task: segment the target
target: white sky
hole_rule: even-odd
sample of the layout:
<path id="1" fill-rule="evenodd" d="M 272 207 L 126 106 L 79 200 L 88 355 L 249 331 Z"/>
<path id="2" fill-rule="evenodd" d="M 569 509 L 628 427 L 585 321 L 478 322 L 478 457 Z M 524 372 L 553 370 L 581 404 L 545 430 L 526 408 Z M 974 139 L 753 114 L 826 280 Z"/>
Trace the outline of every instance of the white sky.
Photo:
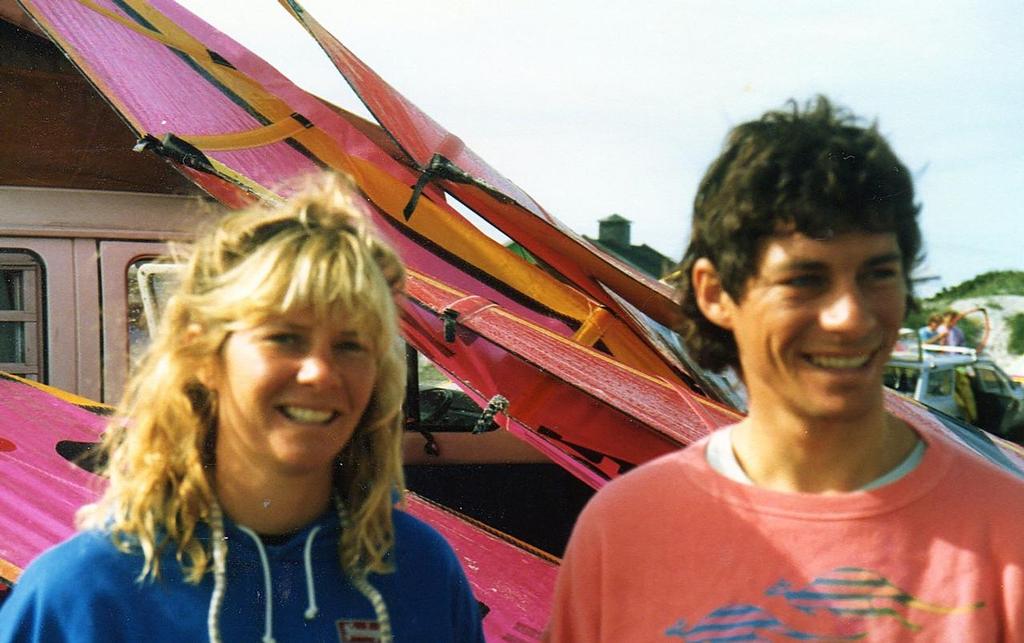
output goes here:
<path id="1" fill-rule="evenodd" d="M 597 220 L 615 212 L 633 221 L 632 243 L 646 243 L 675 259 L 684 249 L 693 194 L 705 167 L 714 158 L 728 129 L 794 97 L 803 101 L 819 92 L 878 123 L 916 178 L 928 259 L 920 274 L 939 274 L 946 286 L 991 269 L 1024 269 L 1024 7 L 1022 0 L 847 0 L 640 0 L 612 3 L 577 0 L 374 0 L 308 0 L 302 5 L 370 67 L 578 233 L 597 236 Z M 183 4 L 264 57 L 300 86 L 349 108 L 356 105 L 345 83 L 310 38 L 274 0 L 221 1 L 187 0 Z M 926 295 L 940 284 L 921 288 Z"/>

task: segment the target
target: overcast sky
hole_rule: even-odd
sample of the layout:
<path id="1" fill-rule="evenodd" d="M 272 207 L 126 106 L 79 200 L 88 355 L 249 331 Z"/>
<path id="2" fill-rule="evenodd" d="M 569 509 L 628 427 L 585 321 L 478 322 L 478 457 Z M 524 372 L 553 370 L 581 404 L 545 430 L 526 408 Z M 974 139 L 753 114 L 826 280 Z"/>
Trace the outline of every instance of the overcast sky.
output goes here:
<path id="1" fill-rule="evenodd" d="M 636 0 L 626 4 L 585 1 L 411 0 L 308 0 L 302 5 L 370 67 L 578 233 L 596 237 L 597 220 L 615 212 L 633 221 L 633 243 L 646 243 L 676 260 L 684 248 L 693 193 L 704 169 L 716 154 L 728 129 L 794 97 L 802 101 L 820 92 L 878 124 L 916 178 L 928 259 L 920 273 L 941 276 L 925 293 L 992 269 L 1024 269 L 1024 7 L 1022 0 L 963 1 L 695 0 Z M 317 47 L 274 0 L 237 2 L 189 0 L 183 4 L 267 59 L 304 88 L 349 108 L 355 105 L 347 86 Z"/>

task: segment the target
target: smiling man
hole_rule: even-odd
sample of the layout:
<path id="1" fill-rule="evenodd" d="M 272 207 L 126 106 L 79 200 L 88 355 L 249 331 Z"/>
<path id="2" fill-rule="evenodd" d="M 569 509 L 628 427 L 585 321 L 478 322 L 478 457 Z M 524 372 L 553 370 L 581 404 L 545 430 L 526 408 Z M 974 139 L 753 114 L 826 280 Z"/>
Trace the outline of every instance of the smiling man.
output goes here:
<path id="1" fill-rule="evenodd" d="M 801 109 L 796 104 L 735 128 L 703 179 L 696 198 L 690 242 L 680 267 L 684 343 L 701 366 L 714 370 L 733 367 L 748 388 L 748 417 L 683 450 L 642 466 L 605 487 L 581 514 L 563 561 L 548 641 L 876 640 L 981 641 L 1024 640 L 1024 542 L 1020 527 L 1024 485 L 1014 476 L 967 451 L 926 414 L 904 406 L 898 414 L 887 409 L 882 386 L 883 369 L 912 299 L 911 270 L 920 258 L 921 242 L 911 176 L 877 130 L 820 98 Z"/>

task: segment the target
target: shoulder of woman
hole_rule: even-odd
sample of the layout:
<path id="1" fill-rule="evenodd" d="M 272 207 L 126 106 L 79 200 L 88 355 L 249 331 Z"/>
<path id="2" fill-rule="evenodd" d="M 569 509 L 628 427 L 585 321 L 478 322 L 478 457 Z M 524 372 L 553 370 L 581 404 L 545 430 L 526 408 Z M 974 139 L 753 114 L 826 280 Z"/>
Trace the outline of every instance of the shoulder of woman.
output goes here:
<path id="1" fill-rule="evenodd" d="M 141 572 L 141 555 L 121 552 L 112 542 L 108 533 L 88 531 L 78 534 L 43 553 L 27 566 L 4 603 L 0 623 L 0 640 L 36 641 L 67 640 L 94 642 L 113 640 L 142 640 L 134 636 L 116 638 L 118 633 L 128 632 L 126 618 L 140 609 L 140 605 L 130 597 L 132 587 Z M 137 628 L 132 632 L 143 634 Z"/>
<path id="2" fill-rule="evenodd" d="M 396 543 L 407 539 L 446 543 L 444 539 L 436 529 L 422 519 L 404 510 L 396 509 L 392 513 Z"/>
<path id="3" fill-rule="evenodd" d="M 401 564 L 404 559 L 407 566 L 414 560 L 419 564 L 440 567 L 458 567 L 458 559 L 448 540 L 431 525 L 420 518 L 405 511 L 396 509 L 393 513 L 393 519 L 395 538 L 394 552 L 397 557 L 396 561 Z M 453 520 L 458 520 L 453 516 L 449 516 Z"/>
<path id="4" fill-rule="evenodd" d="M 43 552 L 25 569 L 17 584 L 26 588 L 38 585 L 42 588 L 49 587 L 56 591 L 68 591 L 80 596 L 82 592 L 101 585 L 103 581 L 108 579 L 120 584 L 122 578 L 135 579 L 141 570 L 141 556 L 120 551 L 114 544 L 109 533 L 98 531 L 86 531 L 77 534 L 65 541 Z"/>

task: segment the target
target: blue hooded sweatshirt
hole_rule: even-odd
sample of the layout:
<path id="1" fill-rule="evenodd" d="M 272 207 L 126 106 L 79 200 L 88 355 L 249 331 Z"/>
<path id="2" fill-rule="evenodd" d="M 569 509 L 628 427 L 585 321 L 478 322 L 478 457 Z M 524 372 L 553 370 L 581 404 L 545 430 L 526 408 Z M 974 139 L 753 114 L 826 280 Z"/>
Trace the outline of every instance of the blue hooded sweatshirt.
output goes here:
<path id="1" fill-rule="evenodd" d="M 175 642 L 208 640 L 207 618 L 215 581 L 211 572 L 197 585 L 186 583 L 172 547 L 162 554 L 160 579 L 137 581 L 144 562 L 141 553 L 123 553 L 116 549 L 107 533 L 87 530 L 42 554 L 28 566 L 0 610 L 0 642 Z M 332 511 L 278 545 L 258 546 L 256 537 L 225 518 L 225 535 L 228 546 L 225 592 L 219 614 L 219 635 L 223 642 L 291 641 L 370 642 L 381 640 L 374 607 L 341 570 L 338 554 L 339 518 Z M 368 580 L 384 600 L 394 642 L 484 642 L 477 604 L 453 550 L 435 530 L 410 515 L 394 511 L 395 543 L 389 557 L 394 573 L 368 575 Z M 267 600 L 265 569 L 269 574 L 271 601 Z"/>

